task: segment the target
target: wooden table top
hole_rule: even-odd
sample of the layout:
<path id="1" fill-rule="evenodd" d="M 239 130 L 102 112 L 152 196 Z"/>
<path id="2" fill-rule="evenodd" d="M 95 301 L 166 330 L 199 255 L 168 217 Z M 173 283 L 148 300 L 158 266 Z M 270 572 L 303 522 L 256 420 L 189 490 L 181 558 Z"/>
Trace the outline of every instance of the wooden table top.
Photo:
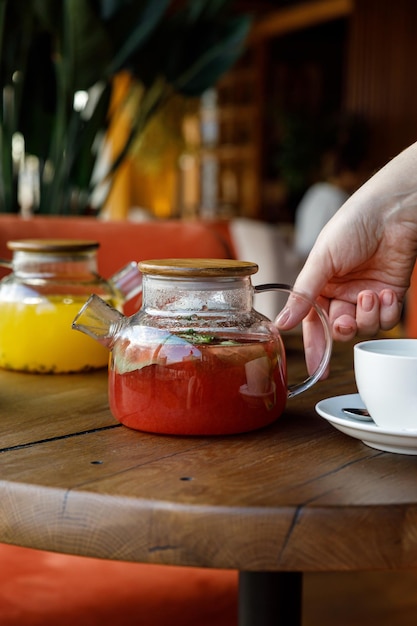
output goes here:
<path id="1" fill-rule="evenodd" d="M 352 345 L 337 344 L 333 353 L 331 377 L 289 402 L 285 414 L 270 427 L 245 435 L 218 437 L 176 437 L 139 433 L 118 424 L 112 417 L 107 404 L 107 373 L 103 371 L 82 375 L 42 376 L 0 371 L 0 541 L 42 549 L 121 560 L 259 571 L 319 571 L 403 568 L 417 566 L 417 457 L 377 451 L 339 432 L 315 413 L 315 402 L 327 397 L 355 392 L 352 365 Z M 289 348 L 290 379 L 304 371 L 302 351 L 295 340 Z"/>

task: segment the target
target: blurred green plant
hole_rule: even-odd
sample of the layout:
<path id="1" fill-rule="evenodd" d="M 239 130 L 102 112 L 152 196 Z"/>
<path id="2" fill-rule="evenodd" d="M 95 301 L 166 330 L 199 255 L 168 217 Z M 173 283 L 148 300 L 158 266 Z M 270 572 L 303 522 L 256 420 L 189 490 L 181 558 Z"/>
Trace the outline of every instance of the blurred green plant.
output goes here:
<path id="1" fill-rule="evenodd" d="M 273 160 L 277 174 L 284 182 L 288 190 L 289 195 L 299 198 L 321 173 L 321 160 L 324 148 L 323 133 L 323 118 L 319 115 L 307 113 L 309 112 L 297 113 L 279 110 L 276 114 L 276 122 L 279 128 L 279 137 L 280 141 Z"/>
<path id="2" fill-rule="evenodd" d="M 95 190 L 105 182 L 110 184 L 115 173 L 152 117 L 176 94 L 190 98 L 197 97 L 214 84 L 235 62 L 243 50 L 251 21 L 250 16 L 238 13 L 229 0 L 0 0 L 0 81 L 2 98 L 0 104 L 0 212 L 17 212 L 28 203 L 36 212 L 57 214 L 86 213 Z M 110 122 L 109 108 L 115 76 L 126 71 L 132 76 L 132 97 L 126 97 L 135 108 L 124 145 L 101 177 L 97 177 L 97 163 L 103 151 L 103 141 Z"/>

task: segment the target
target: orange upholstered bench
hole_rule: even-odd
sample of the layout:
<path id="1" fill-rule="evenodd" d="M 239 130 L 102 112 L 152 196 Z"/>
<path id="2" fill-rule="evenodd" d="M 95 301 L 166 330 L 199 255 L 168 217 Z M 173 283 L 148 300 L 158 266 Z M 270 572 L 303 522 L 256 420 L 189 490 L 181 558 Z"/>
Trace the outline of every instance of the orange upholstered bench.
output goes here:
<path id="1" fill-rule="evenodd" d="M 406 296 L 404 320 L 404 334 L 408 337 L 413 338 L 417 338 L 417 265 L 412 274 L 410 287 Z"/>
<path id="2" fill-rule="evenodd" d="M 0 626 L 111 626 L 235 626 L 237 622 L 237 572 L 117 562 L 59 554 L 0 544 Z M 0 217 L 0 258 L 10 258 L 7 241 L 18 238 L 80 238 L 96 240 L 101 244 L 98 255 L 100 273 L 107 278 L 130 261 L 151 258 L 178 257 L 206 257 L 225 258 L 231 254 L 219 232 L 202 223 L 174 221 L 134 223 L 122 222 L 104 222 L 91 218 L 72 218 L 40 217 L 24 220 L 16 216 L 4 215 Z"/>
<path id="3" fill-rule="evenodd" d="M 33 550 L 0 544 L 0 626 L 199 626 L 237 626 L 237 572 L 227 571 L 106 561 Z"/>
<path id="4" fill-rule="evenodd" d="M 0 215 L 0 258 L 11 258 L 11 253 L 7 248 L 7 241 L 20 238 L 65 238 L 94 240 L 99 242 L 98 259 L 99 271 L 103 277 L 108 278 L 131 261 L 159 258 L 209 257 L 216 258 L 229 258 L 231 255 L 229 243 L 220 231 L 203 222 L 188 222 L 179 220 L 151 221 L 138 223 L 122 221 L 109 222 L 87 217 L 64 218 L 60 217 L 37 217 L 25 219 L 12 215 Z M 131 305 L 127 312 L 134 312 Z M 6 271 L 0 270 L 0 277 Z"/>

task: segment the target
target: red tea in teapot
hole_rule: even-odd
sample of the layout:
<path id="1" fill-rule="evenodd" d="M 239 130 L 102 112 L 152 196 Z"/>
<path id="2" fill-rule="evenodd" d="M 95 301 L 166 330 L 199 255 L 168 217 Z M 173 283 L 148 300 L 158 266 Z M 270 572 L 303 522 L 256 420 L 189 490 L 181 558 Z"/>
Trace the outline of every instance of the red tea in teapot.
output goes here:
<path id="1" fill-rule="evenodd" d="M 114 350 L 110 368 L 109 393 L 111 410 L 118 420 L 129 427 L 146 431 L 173 434 L 223 434 L 249 431 L 273 422 L 283 411 L 287 396 L 286 371 L 284 353 L 277 338 L 258 340 L 224 335 L 220 338 L 208 335 L 196 334 L 170 335 L 169 340 L 154 346 L 123 345 L 121 350 Z"/>

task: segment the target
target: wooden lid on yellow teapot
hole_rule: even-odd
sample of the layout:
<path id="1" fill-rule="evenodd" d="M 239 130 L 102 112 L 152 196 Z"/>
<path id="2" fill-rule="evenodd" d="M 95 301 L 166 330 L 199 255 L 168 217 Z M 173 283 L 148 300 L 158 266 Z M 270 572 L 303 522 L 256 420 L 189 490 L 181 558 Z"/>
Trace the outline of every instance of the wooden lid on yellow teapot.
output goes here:
<path id="1" fill-rule="evenodd" d="M 98 241 L 77 239 L 45 238 L 37 238 L 35 239 L 25 239 L 11 240 L 7 242 L 8 249 L 15 251 L 49 253 L 78 252 L 83 252 L 89 250 L 97 249 L 99 245 Z"/>

